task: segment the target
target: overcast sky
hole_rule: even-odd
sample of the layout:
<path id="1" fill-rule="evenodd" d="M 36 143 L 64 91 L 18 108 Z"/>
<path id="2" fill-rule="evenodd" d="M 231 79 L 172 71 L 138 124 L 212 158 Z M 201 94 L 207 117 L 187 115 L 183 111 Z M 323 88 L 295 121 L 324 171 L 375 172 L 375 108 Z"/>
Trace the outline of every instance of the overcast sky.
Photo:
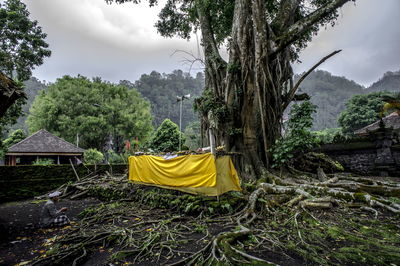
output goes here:
<path id="1" fill-rule="evenodd" d="M 135 81 L 144 73 L 155 71 L 169 73 L 175 69 L 189 70 L 188 65 L 183 62 L 186 55 L 182 53 L 172 54 L 177 50 L 183 50 L 198 55 L 196 35 L 190 42 L 178 38 L 166 39 L 158 35 L 154 27 L 160 7 L 150 8 L 145 4 L 135 5 L 131 3 L 120 5 L 108 5 L 102 0 L 23 0 L 27 5 L 32 18 L 36 19 L 48 35 L 47 40 L 53 55 L 34 71 L 34 76 L 41 80 L 52 81 L 66 74 L 71 75 L 99 76 L 106 80 L 117 82 L 124 79 Z M 348 3 L 340 10 L 341 14 L 336 26 L 322 29 L 301 56 L 302 64 L 294 66 L 297 72 L 305 71 L 324 56 L 337 49 L 343 49 L 343 52 L 323 64 L 320 68 L 329 71 L 335 75 L 344 76 L 364 85 L 368 85 L 375 81 L 387 71 L 400 70 L 400 0 L 357 0 L 356 4 Z M 201 69 L 192 69 L 193 74 Z"/>

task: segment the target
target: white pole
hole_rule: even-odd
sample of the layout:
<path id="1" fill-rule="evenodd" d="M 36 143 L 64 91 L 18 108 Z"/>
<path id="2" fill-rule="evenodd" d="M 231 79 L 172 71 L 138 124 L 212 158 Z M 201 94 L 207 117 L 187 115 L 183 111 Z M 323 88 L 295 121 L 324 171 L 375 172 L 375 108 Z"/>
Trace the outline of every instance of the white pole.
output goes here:
<path id="1" fill-rule="evenodd" d="M 215 145 L 213 132 L 211 127 L 209 130 L 209 137 L 210 143 L 211 153 L 214 154 L 215 154 Z"/>
<path id="2" fill-rule="evenodd" d="M 77 132 L 76 137 L 76 146 L 79 147 L 79 136 Z"/>
<path id="3" fill-rule="evenodd" d="M 182 117 L 182 111 L 183 95 L 180 102 L 180 116 L 179 129 L 180 133 L 179 131 L 179 151 L 181 151 L 181 138 L 182 132 L 181 134 L 182 129 L 181 131 Z"/>

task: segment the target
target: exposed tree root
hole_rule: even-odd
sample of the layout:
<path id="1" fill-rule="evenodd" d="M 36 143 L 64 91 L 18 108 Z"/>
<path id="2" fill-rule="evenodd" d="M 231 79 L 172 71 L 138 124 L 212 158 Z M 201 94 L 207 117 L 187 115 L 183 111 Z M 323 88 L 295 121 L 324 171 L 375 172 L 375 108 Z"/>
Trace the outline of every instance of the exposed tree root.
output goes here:
<path id="1" fill-rule="evenodd" d="M 249 197 L 247 206 L 240 212 L 236 216 L 239 229 L 236 231 L 222 233 L 214 237 L 212 243 L 200 252 L 178 263 L 178 265 L 190 262 L 190 264 L 203 263 L 211 265 L 214 263 L 226 263 L 231 265 L 235 265 L 239 263 L 261 262 L 272 265 L 273 263 L 257 257 L 250 255 L 245 251 L 236 249 L 236 244 L 250 235 L 258 235 L 255 231 L 249 229 L 252 222 L 256 220 L 260 211 L 259 205 L 261 198 L 264 203 L 264 215 L 273 215 L 274 211 L 274 204 L 272 202 L 275 195 L 292 195 L 281 205 L 292 208 L 293 211 L 297 210 L 292 217 L 293 222 L 297 230 L 297 234 L 300 241 L 303 245 L 307 245 L 302 236 L 297 219 L 301 211 L 309 213 L 305 210 L 330 209 L 341 204 L 356 203 L 360 204 L 360 209 L 372 213 L 377 217 L 378 211 L 373 208 L 380 208 L 395 213 L 400 213 L 400 205 L 385 199 L 381 196 L 398 196 L 398 184 L 389 182 L 370 185 L 366 184 L 373 182 L 371 179 L 362 178 L 359 182 L 357 178 L 342 178 L 342 176 L 337 175 L 329 179 L 321 169 L 318 174 L 319 182 L 304 180 L 298 180 L 298 182 L 289 182 L 281 179 L 275 176 L 275 182 L 279 185 L 268 183 L 260 183 Z M 263 239 L 269 242 L 275 243 L 280 241 L 271 239 L 264 235 Z"/>
<path id="2" fill-rule="evenodd" d="M 263 247 L 290 259 L 286 252 L 288 242 L 303 247 L 298 252 L 318 250 L 311 243 L 315 240 L 305 233 L 305 221 L 311 217 L 312 223 L 321 224 L 320 220 L 314 214 L 319 211 L 328 211 L 333 208 L 349 206 L 377 218 L 379 213 L 390 212 L 396 214 L 400 213 L 400 205 L 389 197 L 398 197 L 399 185 L 395 182 L 375 180 L 371 178 L 359 178 L 342 175 L 325 175 L 320 171 L 318 180 L 308 177 L 300 179 L 289 178 L 283 179 L 268 173 L 273 183 L 259 183 L 248 197 L 246 206 L 234 214 L 225 217 L 211 218 L 202 212 L 197 218 L 177 215 L 171 216 L 166 213 L 156 215 L 156 219 L 144 219 L 150 210 L 138 209 L 134 202 L 130 202 L 129 187 L 124 176 L 118 177 L 110 176 L 82 178 L 81 181 L 62 187 L 70 199 L 90 194 L 98 187 L 111 189 L 117 196 L 124 192 L 124 201 L 118 201 L 103 205 L 94 210 L 88 210 L 79 224 L 70 234 L 59 241 L 62 247 L 51 255 L 36 261 L 35 264 L 46 265 L 51 264 L 80 263 L 100 246 L 106 247 L 112 245 L 117 248 L 112 256 L 113 260 L 136 262 L 141 262 L 149 258 L 166 263 L 171 259 L 176 262 L 171 265 L 214 265 L 218 264 L 233 265 L 257 263 L 267 265 L 277 265 L 267 257 L 260 257 L 252 252 L 251 246 Z M 216 233 L 212 235 L 208 229 L 200 229 L 206 224 L 222 222 L 236 226 L 235 230 Z M 194 253 L 182 249 L 190 239 L 190 235 L 196 230 L 204 230 L 206 234 L 192 241 L 199 249 Z M 291 228 L 292 234 L 282 234 L 274 228 L 274 221 L 277 217 L 279 228 Z"/>

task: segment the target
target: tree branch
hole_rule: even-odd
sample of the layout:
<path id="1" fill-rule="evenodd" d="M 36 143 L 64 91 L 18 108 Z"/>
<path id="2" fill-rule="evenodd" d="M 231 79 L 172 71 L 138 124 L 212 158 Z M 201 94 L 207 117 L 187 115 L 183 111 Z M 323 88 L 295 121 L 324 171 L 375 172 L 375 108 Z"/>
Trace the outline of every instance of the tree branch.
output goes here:
<path id="1" fill-rule="evenodd" d="M 277 37 L 277 41 L 278 45 L 269 55 L 275 55 L 290 45 L 298 39 L 300 35 L 301 35 L 314 25 L 343 5 L 348 2 L 354 0 L 335 0 L 323 7 L 315 11 L 303 19 L 300 20 L 294 24 L 285 32 L 281 36 Z"/>
<path id="2" fill-rule="evenodd" d="M 279 12 L 274 20 L 271 24 L 277 27 L 273 27 L 278 29 L 278 33 L 277 31 L 276 34 L 281 34 L 283 30 L 291 26 L 295 21 L 294 22 L 295 14 L 296 12 L 299 7 L 302 0 L 283 0 L 280 6 L 280 8 Z"/>
<path id="3" fill-rule="evenodd" d="M 316 64 L 305 73 L 304 73 L 294 86 L 290 89 L 288 93 L 284 103 L 283 110 L 285 110 L 293 98 L 296 92 L 300 85 L 309 74 L 313 71 L 319 66 L 326 61 L 326 60 L 342 51 L 343 50 L 336 50 L 323 58 Z"/>
<path id="4" fill-rule="evenodd" d="M 18 99 L 22 98 L 27 99 L 26 93 L 24 92 L 22 88 L 20 88 L 16 82 L 1 72 L 0 73 L 0 117 L 4 116 L 6 112 Z"/>

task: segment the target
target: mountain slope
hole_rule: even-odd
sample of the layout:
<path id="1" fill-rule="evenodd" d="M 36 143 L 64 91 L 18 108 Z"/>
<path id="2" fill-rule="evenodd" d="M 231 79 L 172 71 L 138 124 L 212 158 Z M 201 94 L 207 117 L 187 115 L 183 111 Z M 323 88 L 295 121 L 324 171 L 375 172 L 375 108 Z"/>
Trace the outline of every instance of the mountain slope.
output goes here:
<path id="1" fill-rule="evenodd" d="M 338 126 L 337 121 L 338 116 L 345 108 L 345 104 L 353 95 L 364 93 L 365 88 L 353 81 L 349 80 L 344 77 L 333 76 L 327 71 L 318 70 L 311 73 L 303 82 L 300 87 L 299 92 L 304 92 L 311 96 L 311 102 L 318 106 L 317 112 L 314 116 L 314 123 L 313 130 L 321 130 L 325 128 L 334 128 Z M 297 75 L 296 78 L 300 78 Z"/>
<path id="2" fill-rule="evenodd" d="M 383 77 L 376 82 L 371 85 L 366 91 L 369 93 L 369 92 L 388 91 L 396 92 L 400 91 L 400 71 L 395 72 L 387 71 L 383 76 Z"/>

